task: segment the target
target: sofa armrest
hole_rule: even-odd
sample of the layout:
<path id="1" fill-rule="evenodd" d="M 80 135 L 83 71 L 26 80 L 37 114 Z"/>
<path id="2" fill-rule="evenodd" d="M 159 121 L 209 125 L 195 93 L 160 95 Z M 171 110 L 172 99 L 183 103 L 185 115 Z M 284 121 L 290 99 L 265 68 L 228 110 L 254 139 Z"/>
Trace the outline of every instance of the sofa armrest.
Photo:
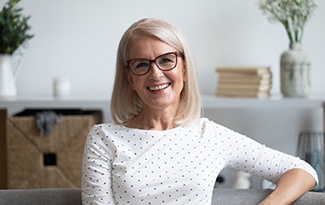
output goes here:
<path id="1" fill-rule="evenodd" d="M 256 189 L 215 189 L 213 194 L 212 201 L 212 205 L 251 205 L 256 204 L 256 205 L 268 196 L 272 191 L 271 189 L 260 190 Z M 315 192 L 307 192 L 297 200 L 292 204 L 294 205 L 325 205 L 325 193 Z"/>

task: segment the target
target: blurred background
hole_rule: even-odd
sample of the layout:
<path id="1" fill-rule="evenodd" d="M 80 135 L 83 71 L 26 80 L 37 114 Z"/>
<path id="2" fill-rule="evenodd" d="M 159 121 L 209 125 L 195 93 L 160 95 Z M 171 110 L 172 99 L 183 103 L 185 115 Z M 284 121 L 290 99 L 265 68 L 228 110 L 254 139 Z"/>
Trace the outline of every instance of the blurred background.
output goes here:
<path id="1" fill-rule="evenodd" d="M 117 46 L 120 39 L 125 30 L 134 22 L 145 17 L 151 17 L 165 19 L 173 23 L 183 31 L 191 46 L 195 57 L 200 88 L 204 95 L 214 95 L 217 80 L 216 67 L 232 65 L 269 65 L 273 74 L 273 86 L 271 92 L 272 96 L 280 96 L 279 71 L 280 54 L 289 48 L 289 41 L 284 28 L 280 23 L 270 23 L 266 17 L 259 8 L 257 0 L 177 0 L 173 1 L 125 0 L 121 1 L 105 0 L 22 0 L 20 6 L 24 8 L 23 13 L 31 16 L 30 23 L 35 37 L 29 41 L 23 52 L 23 63 L 16 83 L 18 96 L 51 96 L 53 90 L 52 85 L 54 76 L 68 76 L 71 81 L 71 95 L 76 96 L 100 96 L 109 99 L 111 94 L 115 72 L 115 62 Z M 292 108 L 271 108 L 265 109 L 261 108 L 253 109 L 204 109 L 205 116 L 272 147 L 290 154 L 296 154 L 296 147 L 299 134 L 302 130 L 323 130 L 323 113 L 322 108 L 308 109 Z M 325 1 L 318 1 L 319 7 L 313 14 L 310 21 L 306 23 L 302 44 L 303 48 L 311 55 L 312 62 L 311 79 L 311 95 L 325 98 L 325 68 L 324 64 L 325 42 Z M 5 4 L 5 0 L 0 0 L 0 8 Z"/>

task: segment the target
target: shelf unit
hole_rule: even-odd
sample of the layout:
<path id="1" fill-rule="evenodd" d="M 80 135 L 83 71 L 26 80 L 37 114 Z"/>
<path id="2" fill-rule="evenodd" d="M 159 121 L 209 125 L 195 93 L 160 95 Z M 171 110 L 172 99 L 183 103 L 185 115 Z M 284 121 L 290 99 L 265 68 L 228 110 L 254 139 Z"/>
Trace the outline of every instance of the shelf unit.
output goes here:
<path id="1" fill-rule="evenodd" d="M 211 95 L 203 95 L 202 100 L 203 108 L 279 108 L 283 107 L 290 108 L 316 108 L 323 107 L 325 102 L 325 94 L 321 96 L 319 95 L 313 95 L 309 97 L 305 98 L 286 98 L 279 95 L 273 95 L 272 97 L 263 99 L 251 98 L 236 98 L 222 97 Z M 50 96 L 43 97 L 18 97 L 15 99 L 0 99 L 0 108 L 9 110 L 13 109 L 32 108 L 46 108 L 50 107 L 57 108 L 70 108 L 74 107 L 85 108 L 101 108 L 108 109 L 110 102 L 109 97 L 72 97 L 60 99 L 57 99 Z"/>
<path id="2" fill-rule="evenodd" d="M 213 95 L 202 95 L 202 103 L 203 109 L 225 109 L 229 108 L 248 109 L 265 108 L 263 109 L 272 108 L 292 108 L 305 109 L 322 108 L 324 111 L 325 95 L 312 95 L 306 98 L 286 98 L 279 95 L 272 95 L 271 97 L 263 99 L 251 98 L 239 98 L 221 97 Z M 72 96 L 67 98 L 59 99 L 49 96 L 21 97 L 19 96 L 14 99 L 0 99 L 0 109 L 6 109 L 9 116 L 26 108 L 69 108 L 92 109 L 101 109 L 104 117 L 104 121 L 110 121 L 110 99 L 106 96 Z"/>

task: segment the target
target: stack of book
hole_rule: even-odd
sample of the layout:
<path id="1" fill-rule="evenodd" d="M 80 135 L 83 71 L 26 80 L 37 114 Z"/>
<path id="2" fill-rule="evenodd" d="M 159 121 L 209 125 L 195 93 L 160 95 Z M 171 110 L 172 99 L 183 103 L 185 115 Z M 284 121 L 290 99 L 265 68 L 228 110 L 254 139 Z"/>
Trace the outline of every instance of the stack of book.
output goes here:
<path id="1" fill-rule="evenodd" d="M 270 91 L 272 84 L 272 74 L 269 66 L 253 66 L 249 67 L 217 67 L 218 80 L 216 92 L 216 95 L 222 96 L 237 97 L 248 97 L 265 98 L 270 96 Z"/>

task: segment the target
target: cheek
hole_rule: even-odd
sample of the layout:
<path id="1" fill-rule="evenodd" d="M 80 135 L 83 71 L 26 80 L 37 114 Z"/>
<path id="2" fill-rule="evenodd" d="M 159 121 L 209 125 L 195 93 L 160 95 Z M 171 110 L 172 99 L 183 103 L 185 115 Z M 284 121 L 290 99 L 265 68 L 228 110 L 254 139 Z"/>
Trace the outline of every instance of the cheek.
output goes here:
<path id="1" fill-rule="evenodd" d="M 127 78 L 129 83 L 134 91 L 135 89 L 136 91 L 136 85 L 139 85 L 140 83 L 141 77 L 135 76 L 131 74 L 129 70 L 127 70 L 126 73 Z"/>
<path id="2" fill-rule="evenodd" d="M 188 81 L 187 80 L 187 77 L 185 69 L 182 74 L 183 83 L 184 82 Z"/>
<path id="3" fill-rule="evenodd" d="M 143 88 L 145 80 L 143 77 L 136 76 L 132 76 L 131 79 L 131 85 L 133 89 L 134 90 L 136 91 Z"/>
<path id="4" fill-rule="evenodd" d="M 133 90 L 135 89 L 134 86 L 134 81 L 131 74 L 130 75 L 129 71 L 126 71 L 126 75 L 128 83 L 129 83 Z"/>
<path id="5" fill-rule="evenodd" d="M 179 70 L 179 76 L 182 76 L 182 80 L 184 83 L 187 79 L 187 70 L 184 62 L 182 60 L 181 63 L 178 65 L 180 66 L 178 70 Z"/>
<path id="6" fill-rule="evenodd" d="M 173 75 L 174 76 L 170 76 L 170 80 L 171 78 L 174 83 L 174 88 L 181 89 L 183 89 L 184 84 L 186 76 L 184 74 L 183 70 L 179 69 L 179 70 L 174 72 Z"/>
<path id="7" fill-rule="evenodd" d="M 184 66 L 181 70 L 180 68 L 177 74 L 179 76 L 179 80 L 183 82 L 185 82 L 187 78 L 186 74 L 186 70 Z"/>

